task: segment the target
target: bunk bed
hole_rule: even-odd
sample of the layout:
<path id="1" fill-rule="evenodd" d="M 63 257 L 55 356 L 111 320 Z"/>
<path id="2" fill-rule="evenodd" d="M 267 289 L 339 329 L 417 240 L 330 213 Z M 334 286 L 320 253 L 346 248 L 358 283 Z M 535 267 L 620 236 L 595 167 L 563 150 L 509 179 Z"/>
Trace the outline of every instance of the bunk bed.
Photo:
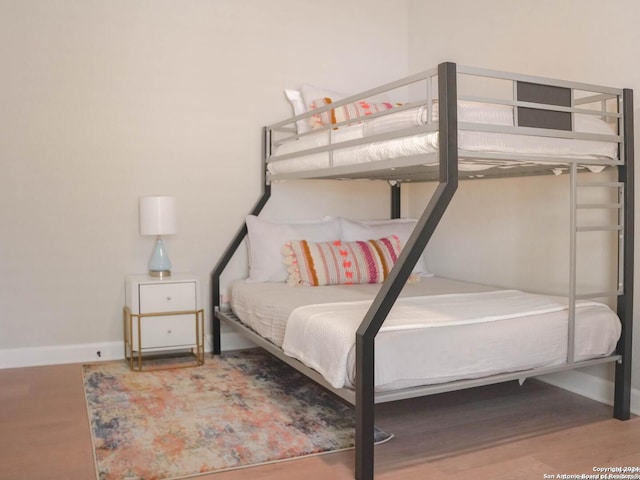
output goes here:
<path id="1" fill-rule="evenodd" d="M 220 325 L 222 321 L 356 407 L 356 479 L 369 480 L 374 476 L 374 404 L 529 377 L 607 362 L 615 362 L 614 417 L 623 420 L 630 418 L 633 282 L 633 91 L 442 63 L 438 67 L 346 98 L 321 100 L 317 108 L 263 129 L 263 192 L 250 214 L 258 215 L 270 197 L 273 182 L 295 179 L 360 179 L 389 181 L 391 188 L 391 218 L 400 218 L 400 188 L 405 182 L 437 182 L 434 193 L 381 286 L 354 286 L 355 295 L 334 294 L 316 302 L 312 290 L 330 291 L 332 287 L 305 287 L 299 296 L 283 283 L 266 287 L 266 295 L 297 298 L 272 315 L 285 318 L 302 304 L 360 300 L 359 295 L 371 295 L 373 300 L 346 304 L 356 317 L 355 352 L 348 361 L 353 373 L 332 381 L 311 366 L 285 352 L 282 338 L 265 337 L 237 303 L 235 311 L 220 305 L 221 275 L 248 232 L 244 223 L 211 273 L 213 353 L 221 353 Z M 424 288 L 447 294 L 459 288 L 481 304 L 488 289 L 476 286 L 443 284 L 440 279 L 424 279 L 414 286 L 407 283 L 458 186 L 459 179 L 568 174 L 570 193 L 570 262 L 567 293 L 561 313 L 555 312 L 565 332 L 559 335 L 563 358 L 499 367 L 495 370 L 431 377 L 409 384 L 391 381 L 387 386 L 376 384 L 376 354 L 390 356 L 379 333 L 386 321 L 393 325 L 395 310 L 402 310 Z M 617 231 L 617 284 L 607 291 L 578 293 L 576 266 L 577 235 L 582 231 Z M 597 306 L 583 300 L 606 297 L 616 298 L 615 330 L 590 335 L 609 339 L 597 352 L 584 350 L 584 313 Z M 581 226 L 577 215 L 582 208 L 614 210 L 616 220 L 612 225 Z M 580 204 L 577 191 L 596 186 L 614 191 L 615 201 L 601 204 Z M 373 111 L 369 106 L 373 97 L 405 88 L 404 101 Z M 616 168 L 617 181 L 580 182 L 579 171 L 598 172 Z M 491 329 L 490 325 L 464 321 L 477 334 Z M 458 93 L 462 84 L 470 84 L 469 79 L 480 80 L 470 93 Z M 299 129 L 300 122 L 315 122 L 316 129 Z M 251 300 L 251 289 L 237 293 Z M 324 314 L 335 315 L 335 303 Z M 365 114 L 357 109 L 358 104 L 367 106 Z M 513 327 L 508 335 L 515 335 L 519 327 Z M 605 315 L 608 326 L 612 317 Z"/>

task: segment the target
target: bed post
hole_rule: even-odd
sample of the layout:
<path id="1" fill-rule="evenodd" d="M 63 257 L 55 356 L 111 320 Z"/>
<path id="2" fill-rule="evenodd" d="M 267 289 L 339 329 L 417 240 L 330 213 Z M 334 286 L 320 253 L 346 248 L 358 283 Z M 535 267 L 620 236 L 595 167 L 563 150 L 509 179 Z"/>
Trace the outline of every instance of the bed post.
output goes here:
<path id="1" fill-rule="evenodd" d="M 614 411 L 614 417 L 621 420 L 630 419 L 632 333 L 633 313 L 634 228 L 634 149 L 633 90 L 624 88 L 623 95 L 624 165 L 618 168 L 619 181 L 624 183 L 624 219 L 623 256 L 624 260 L 623 283 L 623 294 L 618 296 L 617 311 L 622 323 L 622 334 L 617 346 L 617 353 L 622 357 L 620 361 L 616 363 L 615 376 Z"/>
<path id="2" fill-rule="evenodd" d="M 390 219 L 396 219 L 401 217 L 401 182 L 394 182 L 390 184 L 391 209 L 390 214 Z"/>
<path id="3" fill-rule="evenodd" d="M 237 232 L 210 274 L 211 296 L 211 313 L 212 351 L 213 355 L 221 353 L 221 344 L 220 321 L 216 314 L 220 306 L 220 278 L 224 270 L 247 234 L 247 229 L 246 222 L 245 221 Z M 263 171 L 263 179 L 262 194 L 250 212 L 251 215 L 258 215 L 270 197 L 271 193 L 271 186 L 267 179 L 266 161 L 270 155 L 270 130 L 264 126 L 263 131 L 263 147 L 262 151 Z"/>
<path id="4" fill-rule="evenodd" d="M 356 406 L 355 475 L 357 480 L 374 480 L 374 420 L 375 414 L 374 381 L 374 345 L 375 337 L 405 284 L 415 265 L 435 230 L 458 186 L 457 100 L 456 64 L 452 63 L 443 63 L 438 66 L 438 86 L 440 110 L 439 125 L 439 184 L 411 234 L 396 263 L 372 303 L 356 333 Z"/>

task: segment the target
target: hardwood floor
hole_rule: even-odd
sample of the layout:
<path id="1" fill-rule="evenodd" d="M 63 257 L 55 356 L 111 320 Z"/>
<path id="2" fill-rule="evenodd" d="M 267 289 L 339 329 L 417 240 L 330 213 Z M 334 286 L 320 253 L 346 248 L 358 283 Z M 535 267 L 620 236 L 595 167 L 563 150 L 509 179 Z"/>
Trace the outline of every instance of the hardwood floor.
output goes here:
<path id="1" fill-rule="evenodd" d="M 594 467 L 617 466 L 640 466 L 640 417 L 623 422 L 611 418 L 611 408 L 545 384 L 530 380 L 521 387 L 515 382 L 380 405 L 377 409 L 377 425 L 396 435 L 390 442 L 376 447 L 376 479 L 435 480 L 489 479 L 494 480 L 543 479 L 545 474 L 594 474 Z M 0 480 L 34 480 L 38 479 L 95 480 L 95 471 L 83 391 L 80 364 L 0 370 Z M 349 451 L 198 477 L 209 480 L 298 480 L 353 479 L 353 451 Z"/>

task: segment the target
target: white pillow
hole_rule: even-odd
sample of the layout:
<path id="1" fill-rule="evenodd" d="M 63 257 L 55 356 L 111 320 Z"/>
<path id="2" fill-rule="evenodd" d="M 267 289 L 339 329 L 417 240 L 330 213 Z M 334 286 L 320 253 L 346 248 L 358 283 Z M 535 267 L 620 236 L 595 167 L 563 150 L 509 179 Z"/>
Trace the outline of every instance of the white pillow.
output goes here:
<path id="1" fill-rule="evenodd" d="M 289 223 L 282 223 L 264 220 L 256 216 L 249 215 L 246 219 L 249 247 L 249 275 L 248 282 L 285 282 L 288 277 L 287 268 L 282 259 L 282 249 L 285 243 L 291 240 L 307 240 L 313 242 L 322 242 L 338 240 L 340 236 L 340 224 L 337 218 L 327 217 L 321 220 Z"/>
<path id="2" fill-rule="evenodd" d="M 295 117 L 296 116 L 306 113 L 307 109 L 304 102 L 301 92 L 297 90 L 285 89 L 284 91 L 285 95 L 291 106 Z M 309 131 L 310 127 L 307 119 L 296 121 L 297 133 L 303 133 Z"/>
<path id="3" fill-rule="evenodd" d="M 339 219 L 341 234 L 341 240 L 351 242 L 382 238 L 394 235 L 398 236 L 404 248 L 410 235 L 417 224 L 417 220 L 405 218 L 385 220 L 367 220 L 357 221 L 344 218 Z M 411 273 L 417 273 L 423 276 L 433 276 L 427 271 L 424 255 L 422 255 L 414 267 Z"/>

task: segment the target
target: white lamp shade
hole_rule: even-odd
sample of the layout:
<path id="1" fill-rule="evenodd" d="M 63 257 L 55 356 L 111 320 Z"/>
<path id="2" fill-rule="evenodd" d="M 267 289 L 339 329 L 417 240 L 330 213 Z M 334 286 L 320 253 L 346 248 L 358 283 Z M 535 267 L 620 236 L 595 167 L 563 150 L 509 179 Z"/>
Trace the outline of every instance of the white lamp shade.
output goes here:
<path id="1" fill-rule="evenodd" d="M 139 199 L 139 213 L 140 235 L 168 235 L 176 233 L 176 201 L 175 197 L 165 196 L 146 196 Z"/>

